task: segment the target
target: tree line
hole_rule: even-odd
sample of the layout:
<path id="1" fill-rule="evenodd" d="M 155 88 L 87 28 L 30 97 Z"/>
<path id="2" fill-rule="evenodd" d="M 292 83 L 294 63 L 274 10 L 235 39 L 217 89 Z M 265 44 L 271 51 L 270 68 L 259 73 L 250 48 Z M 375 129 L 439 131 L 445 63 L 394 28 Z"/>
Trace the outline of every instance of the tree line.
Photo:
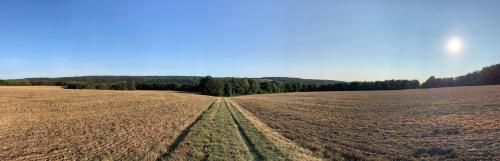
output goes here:
<path id="1" fill-rule="evenodd" d="M 347 82 L 328 84 L 309 83 L 297 82 L 290 82 L 286 83 L 270 80 L 260 80 L 249 78 L 214 78 L 210 76 L 207 76 L 200 79 L 198 83 L 157 83 L 143 82 L 125 81 L 113 83 L 72 82 L 64 83 L 66 82 L 55 83 L 61 85 L 68 89 L 88 89 L 111 90 L 173 90 L 182 91 L 199 92 L 202 94 L 216 96 L 233 96 L 257 94 L 293 92 L 324 91 L 345 91 L 368 90 L 394 90 L 419 88 L 421 84 L 416 80 L 392 80 L 369 82 Z M 25 81 L 22 83 L 30 83 Z"/>
<path id="2" fill-rule="evenodd" d="M 352 82 L 346 83 L 324 84 L 319 84 L 295 82 L 285 83 L 274 81 L 261 81 L 243 78 L 215 78 L 208 76 L 200 80 L 199 88 L 201 93 L 206 95 L 221 96 L 233 96 L 255 94 L 271 93 L 294 92 L 323 91 L 340 91 L 375 90 L 392 90 L 411 89 L 420 88 L 420 84 L 418 80 L 392 80 L 369 82 Z"/>
<path id="3" fill-rule="evenodd" d="M 190 91 L 194 92 L 198 90 L 198 86 L 197 84 L 187 83 L 148 83 L 142 82 L 138 83 L 134 82 L 130 82 L 108 83 L 87 83 L 83 82 L 85 83 L 67 83 L 65 86 L 66 89 L 88 89 L 111 90 L 169 90 L 186 91 Z"/>
<path id="4" fill-rule="evenodd" d="M 488 85 L 493 85 L 500 84 L 500 64 L 496 64 L 491 66 L 485 67 L 479 71 L 477 71 L 460 76 L 457 77 L 439 78 L 432 76 L 425 81 L 422 85 L 422 88 L 433 88 L 444 87 L 465 86 Z"/>
<path id="5" fill-rule="evenodd" d="M 136 90 L 136 84 L 133 82 L 129 82 L 109 83 L 90 83 L 85 82 L 81 83 L 67 83 L 65 86 L 66 89 L 90 89 L 109 90 Z"/>
<path id="6" fill-rule="evenodd" d="M 320 91 L 356 91 L 377 90 L 392 90 L 413 89 L 420 88 L 420 82 L 417 80 L 385 80 L 385 81 L 363 82 L 354 82 L 344 83 L 328 84 L 319 86 L 317 90 Z"/>
<path id="7" fill-rule="evenodd" d="M 3 86 L 29 86 L 34 85 L 29 81 L 19 81 L 21 80 L 17 81 L 5 80 L 0 80 L 0 85 Z"/>
<path id="8" fill-rule="evenodd" d="M 229 96 L 244 95 L 253 94 L 272 93 L 276 93 L 281 92 L 279 87 L 283 85 L 279 82 L 271 81 L 261 82 L 257 80 L 252 79 L 240 78 L 215 78 L 208 76 L 201 79 L 199 85 L 199 91 L 203 94 L 207 95 L 220 96 Z"/>
<path id="9" fill-rule="evenodd" d="M 44 85 L 48 85 L 63 86 L 68 89 L 90 89 L 113 90 L 172 90 L 198 92 L 208 95 L 219 96 L 233 96 L 255 94 L 293 92 L 324 91 L 350 91 L 373 90 L 394 90 L 424 88 L 450 87 L 455 86 L 489 85 L 500 84 L 500 64 L 496 64 L 462 76 L 446 78 L 437 78 L 432 76 L 422 84 L 417 80 L 391 80 L 368 82 L 345 82 L 322 80 L 312 80 L 296 78 L 278 77 L 252 78 L 214 78 L 210 76 L 203 77 L 189 76 L 99 76 L 74 77 L 54 78 L 34 78 L 11 80 L 0 80 L 0 85 L 15 86 Z"/>

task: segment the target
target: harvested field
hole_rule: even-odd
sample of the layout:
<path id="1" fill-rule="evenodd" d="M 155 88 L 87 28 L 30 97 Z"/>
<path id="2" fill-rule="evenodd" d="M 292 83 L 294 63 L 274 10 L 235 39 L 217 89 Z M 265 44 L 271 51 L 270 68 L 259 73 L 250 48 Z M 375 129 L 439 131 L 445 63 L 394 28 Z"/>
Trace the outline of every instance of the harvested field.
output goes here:
<path id="1" fill-rule="evenodd" d="M 257 118 L 278 132 L 285 137 L 310 150 L 316 155 L 331 160 L 343 159 L 352 160 L 404 160 L 425 159 L 472 160 L 500 160 L 500 86 L 479 86 L 475 87 L 466 87 L 389 91 L 330 92 L 287 93 L 283 94 L 272 94 L 245 96 L 230 98 L 236 103 L 253 114 Z"/>
<path id="2" fill-rule="evenodd" d="M 186 93 L 151 91 L 112 91 L 90 90 L 66 90 L 59 87 L 0 87 L 0 160 L 98 160 L 103 159 L 126 160 L 154 160 L 169 147 L 184 128 L 191 123 L 217 99 L 213 97 Z"/>
<path id="3" fill-rule="evenodd" d="M 271 135 L 269 130 L 265 130 L 254 122 L 250 120 L 249 116 L 244 114 L 227 99 L 220 99 L 213 104 L 207 111 L 203 113 L 200 117 L 189 130 L 185 137 L 178 139 L 179 143 L 178 146 L 162 156 L 161 160 L 229 160 L 233 161 L 240 160 L 298 160 L 302 161 L 309 160 L 319 160 L 311 155 L 311 153 L 297 146 L 292 145 L 285 140 Z"/>

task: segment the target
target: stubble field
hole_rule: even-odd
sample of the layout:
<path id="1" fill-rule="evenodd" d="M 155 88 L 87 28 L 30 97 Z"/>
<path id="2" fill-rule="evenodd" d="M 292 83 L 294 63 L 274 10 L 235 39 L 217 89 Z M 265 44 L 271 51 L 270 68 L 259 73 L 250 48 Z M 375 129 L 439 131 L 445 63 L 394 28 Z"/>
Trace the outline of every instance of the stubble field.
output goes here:
<path id="1" fill-rule="evenodd" d="M 0 87 L 0 160 L 131 160 L 154 160 L 168 148 L 183 129 L 196 119 L 216 99 L 213 97 L 183 93 L 151 91 L 109 91 L 87 90 L 66 90 L 59 87 Z"/>
<path id="2" fill-rule="evenodd" d="M 66 90 L 59 87 L 0 87 L 0 160 L 195 160 L 199 159 L 220 160 L 318 160 L 322 158 L 326 160 L 419 160 L 423 159 L 438 160 L 500 160 L 500 86 L 481 86 L 479 87 L 465 87 L 392 91 L 324 92 L 270 94 L 246 96 L 218 99 L 214 97 L 185 93 L 157 91 L 113 91 L 91 90 Z"/>
<path id="3" fill-rule="evenodd" d="M 344 159 L 351 160 L 414 160 L 418 159 L 477 160 L 500 160 L 500 86 L 480 86 L 478 87 L 465 87 L 393 91 L 321 92 L 270 94 L 235 97 L 231 99 L 245 109 L 249 111 L 261 121 L 285 137 L 310 150 L 317 156 L 330 160 Z"/>

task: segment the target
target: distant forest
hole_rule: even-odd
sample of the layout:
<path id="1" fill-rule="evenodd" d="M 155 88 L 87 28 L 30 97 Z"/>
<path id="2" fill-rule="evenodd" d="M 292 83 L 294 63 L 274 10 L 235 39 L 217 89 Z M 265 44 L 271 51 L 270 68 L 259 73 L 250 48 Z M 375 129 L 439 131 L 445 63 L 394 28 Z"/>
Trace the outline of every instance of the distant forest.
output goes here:
<path id="1" fill-rule="evenodd" d="M 462 76 L 445 78 L 436 78 L 432 76 L 425 82 L 420 86 L 423 88 L 430 88 L 445 87 L 462 86 L 466 86 L 489 85 L 493 85 L 500 84 L 500 64 L 490 66 L 486 67 L 485 66 L 482 70 L 473 72 Z"/>
<path id="2" fill-rule="evenodd" d="M 308 83 L 298 82 L 299 81 L 285 83 L 278 81 L 261 81 L 253 79 L 231 78 L 214 78 L 207 76 L 200 80 L 199 87 L 199 91 L 203 94 L 217 96 L 232 96 L 254 94 L 272 93 L 295 92 L 322 91 L 336 91 L 359 90 L 389 90 L 406 89 L 419 88 L 420 86 L 418 80 L 391 80 L 372 82 L 352 82 L 348 83 L 344 82 L 340 82 L 329 84 Z"/>
<path id="3" fill-rule="evenodd" d="M 449 78 L 436 78 L 432 76 L 425 82 L 421 84 L 418 80 L 391 80 L 368 82 L 346 82 L 331 80 L 303 79 L 299 78 L 279 77 L 247 78 L 214 78 L 210 76 L 203 77 L 193 76 L 93 76 L 73 77 L 51 78 L 32 78 L 8 80 L 0 80 L 0 85 L 15 86 L 43 85 L 56 86 L 63 86 L 68 89 L 91 89 L 114 90 L 172 90 L 198 92 L 208 95 L 219 96 L 232 96 L 254 94 L 291 92 L 324 91 L 351 91 L 374 90 L 394 90 L 424 88 L 430 88 L 460 86 L 487 85 L 500 84 L 500 64 L 496 64 L 462 76 Z"/>
<path id="4" fill-rule="evenodd" d="M 344 82 L 332 80 L 303 79 L 299 78 L 277 77 L 251 78 L 214 78 L 210 76 L 203 77 L 189 76 L 85 76 L 83 77 L 43 78 L 32 78 L 0 81 L 0 85 L 20 86 L 35 85 L 63 86 L 68 89 L 90 89 L 113 90 L 172 90 L 198 92 L 208 95 L 221 96 L 232 96 L 254 94 L 291 92 L 323 91 L 337 91 L 360 90 L 391 90 L 421 88 L 418 80 L 391 80 L 371 82 Z"/>

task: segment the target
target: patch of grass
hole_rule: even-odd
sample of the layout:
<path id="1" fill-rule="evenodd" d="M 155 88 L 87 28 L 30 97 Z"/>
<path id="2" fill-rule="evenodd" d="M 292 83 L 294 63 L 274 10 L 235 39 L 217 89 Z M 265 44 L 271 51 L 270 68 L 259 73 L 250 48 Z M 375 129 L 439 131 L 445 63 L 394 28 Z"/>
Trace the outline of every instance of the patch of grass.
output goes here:
<path id="1" fill-rule="evenodd" d="M 186 139 L 180 143 L 178 147 L 164 159 L 169 160 L 260 160 L 298 160 L 292 156 L 293 152 L 282 148 L 272 141 L 261 131 L 252 124 L 241 112 L 225 99 L 220 99 L 210 107 L 190 129 Z"/>
<path id="2" fill-rule="evenodd" d="M 259 159 L 264 160 L 290 160 L 292 154 L 284 149 L 282 149 L 277 146 L 270 140 L 260 131 L 250 123 L 250 121 L 243 116 L 240 111 L 234 108 L 232 104 L 228 101 L 224 100 L 227 108 L 228 108 L 238 125 L 241 129 L 243 134 L 248 140 L 252 149 L 255 149 Z"/>
<path id="3" fill-rule="evenodd" d="M 188 135 L 188 138 L 183 142 L 180 145 L 166 160 L 253 160 L 253 156 L 247 148 L 244 142 L 241 138 L 237 127 L 228 109 L 219 99 L 218 102 L 213 104 L 211 108 L 205 113 L 201 117 L 200 121 L 194 125 Z"/>

